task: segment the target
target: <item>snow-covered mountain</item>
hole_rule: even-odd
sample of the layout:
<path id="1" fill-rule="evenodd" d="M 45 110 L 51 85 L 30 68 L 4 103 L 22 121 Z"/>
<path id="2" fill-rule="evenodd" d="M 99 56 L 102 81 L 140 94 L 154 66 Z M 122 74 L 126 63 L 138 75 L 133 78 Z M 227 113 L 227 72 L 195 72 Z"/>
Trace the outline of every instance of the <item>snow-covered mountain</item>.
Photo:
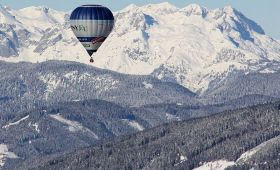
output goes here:
<path id="1" fill-rule="evenodd" d="M 266 36 L 263 29 L 257 24 L 232 7 L 227 7 L 212 10 L 193 4 L 180 9 L 168 3 L 160 4 L 152 4 L 140 7 L 131 5 L 120 11 L 114 13 L 116 21 L 114 30 L 99 50 L 95 55 L 96 61 L 93 65 L 102 68 L 113 70 L 123 73 L 144 75 L 149 74 L 164 80 L 176 82 L 196 92 L 202 92 L 208 89 L 209 82 L 213 87 L 213 82 L 219 83 L 236 71 L 245 74 L 253 72 L 266 73 L 277 71 L 280 67 L 280 42 Z M 32 7 L 16 10 L 0 6 L 0 59 L 13 62 L 23 61 L 38 62 L 55 59 L 76 61 L 88 64 L 88 55 L 70 30 L 68 20 L 70 14 L 43 7 Z"/>
<path id="2" fill-rule="evenodd" d="M 75 60 L 67 56 L 73 56 L 75 53 L 75 51 L 82 51 L 82 48 L 76 47 L 77 41 L 73 34 L 70 30 L 67 24 L 68 16 L 65 12 L 60 12 L 44 7 L 30 7 L 18 10 L 14 10 L 7 7 L 2 6 L 0 9 L 0 38 L 1 52 L 2 60 L 14 62 L 23 61 L 36 62 L 40 62 L 53 59 L 64 60 L 62 59 Z"/>

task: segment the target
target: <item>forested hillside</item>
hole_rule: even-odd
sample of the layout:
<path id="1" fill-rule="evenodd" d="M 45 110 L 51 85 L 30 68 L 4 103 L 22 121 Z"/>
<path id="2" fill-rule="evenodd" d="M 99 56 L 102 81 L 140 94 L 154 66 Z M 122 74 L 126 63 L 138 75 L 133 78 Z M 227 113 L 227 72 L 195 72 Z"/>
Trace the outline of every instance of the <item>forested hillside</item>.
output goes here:
<path id="1" fill-rule="evenodd" d="M 185 121 L 166 124 L 141 132 L 134 134 L 120 137 L 113 140 L 79 150 L 69 154 L 63 154 L 54 159 L 48 161 L 42 165 L 35 166 L 34 169 L 131 169 L 191 169 L 204 166 L 211 166 L 211 163 L 220 162 L 228 164 L 228 169 L 247 169 L 251 168 L 262 169 L 280 169 L 279 157 L 280 143 L 279 137 L 280 133 L 280 102 L 270 104 L 260 105 L 232 111 L 228 111 L 218 114 L 212 116 Z"/>

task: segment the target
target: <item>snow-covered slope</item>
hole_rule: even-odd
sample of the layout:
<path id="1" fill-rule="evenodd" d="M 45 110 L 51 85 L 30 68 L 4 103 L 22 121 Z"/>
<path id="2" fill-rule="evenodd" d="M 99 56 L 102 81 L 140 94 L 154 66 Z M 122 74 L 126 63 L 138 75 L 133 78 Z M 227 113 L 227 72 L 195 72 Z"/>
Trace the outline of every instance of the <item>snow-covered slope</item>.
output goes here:
<path id="1" fill-rule="evenodd" d="M 195 170 L 224 170 L 228 167 L 233 166 L 235 163 L 232 161 L 223 160 L 219 160 L 217 161 L 209 162 L 205 163 L 201 166 L 194 169 Z"/>
<path id="2" fill-rule="evenodd" d="M 193 4 L 181 9 L 167 3 L 153 4 L 140 7 L 131 5 L 120 11 L 114 12 L 116 21 L 114 30 L 99 50 L 95 55 L 96 61 L 95 66 L 129 74 L 151 74 L 161 79 L 169 81 L 174 81 L 196 92 L 204 92 L 211 81 L 219 82 L 235 71 L 240 71 L 246 74 L 250 72 L 274 72 L 280 67 L 280 42 L 266 36 L 261 27 L 238 11 L 230 7 L 212 10 Z M 88 56 L 86 52 L 76 39 L 69 27 L 68 20 L 69 14 L 57 11 L 44 7 L 29 7 L 18 11 L 5 7 L 0 7 L 0 19 L 1 23 L 0 28 L 0 44 L 1 48 L 0 59 L 13 62 L 24 61 L 39 62 L 52 59 L 77 61 L 88 64 Z"/>
<path id="3" fill-rule="evenodd" d="M 263 29 L 236 10 L 230 7 L 226 7 L 221 9 L 209 10 L 194 4 L 181 9 L 179 9 L 167 3 L 150 5 L 141 7 L 131 6 L 117 13 L 115 29 L 111 35 L 109 40 L 102 46 L 97 55 L 101 57 L 97 61 L 97 65 L 101 67 L 115 70 L 123 73 L 140 74 L 152 74 L 161 79 L 174 80 L 194 91 L 203 90 L 207 89 L 209 82 L 216 79 L 222 79 L 235 70 L 241 70 L 245 72 L 266 70 L 271 71 L 267 65 L 280 61 L 280 46 L 276 41 L 265 35 Z"/>
<path id="4" fill-rule="evenodd" d="M 87 56 L 82 46 L 80 45 L 70 29 L 68 21 L 69 13 L 61 12 L 45 7 L 30 7 L 18 10 L 14 10 L 8 7 L 0 6 L 0 44 L 1 48 L 0 53 L 0 59 L 3 60 L 13 62 L 26 61 L 35 63 L 53 59 L 62 60 L 68 60 L 82 62 L 88 61 Z M 79 58 L 80 55 L 81 61 Z"/>
<path id="5" fill-rule="evenodd" d="M 276 148 L 278 148 L 279 147 L 280 137 L 278 136 L 264 142 L 259 145 L 245 152 L 235 161 L 220 160 L 209 162 L 203 163 L 200 167 L 193 169 L 196 170 L 224 170 L 229 167 L 234 166 L 241 166 L 247 164 L 251 165 L 252 166 L 256 166 L 260 164 L 265 166 L 269 164 L 266 159 L 269 159 L 267 155 L 273 156 L 274 152 L 278 153 Z M 240 167 L 239 167 L 239 169 L 245 169 Z M 265 157 L 265 159 L 259 159 L 262 158 Z M 256 169 L 254 168 L 249 168 L 252 169 Z M 266 168 L 261 168 L 264 169 Z"/>
<path id="6" fill-rule="evenodd" d="M 275 144 L 275 146 L 279 146 L 280 140 L 280 136 L 276 136 L 278 137 L 275 137 L 269 140 L 264 142 L 257 146 L 242 154 L 238 160 L 236 162 L 240 164 L 247 162 L 253 162 L 252 159 L 254 159 L 255 156 L 259 154 L 261 155 L 261 153 L 269 153 L 268 150 L 268 149 L 273 147 Z"/>
<path id="7" fill-rule="evenodd" d="M 5 162 L 7 158 L 10 159 L 14 159 L 18 158 L 18 156 L 12 152 L 9 152 L 8 149 L 7 145 L 3 144 L 0 144 L 0 170 L 3 165 L 4 167 Z"/>

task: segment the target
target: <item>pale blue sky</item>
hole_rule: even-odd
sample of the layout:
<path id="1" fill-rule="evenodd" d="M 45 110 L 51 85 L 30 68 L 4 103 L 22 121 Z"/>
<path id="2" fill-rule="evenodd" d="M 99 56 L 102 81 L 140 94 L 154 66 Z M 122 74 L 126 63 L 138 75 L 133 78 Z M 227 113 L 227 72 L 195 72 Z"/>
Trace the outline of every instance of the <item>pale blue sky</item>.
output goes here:
<path id="1" fill-rule="evenodd" d="M 128 5 L 133 3 L 137 5 L 143 5 L 151 3 L 158 3 L 167 1 L 174 5 L 178 7 L 184 7 L 192 3 L 196 3 L 211 9 L 216 8 L 223 7 L 227 5 L 230 5 L 242 12 L 243 14 L 252 19 L 262 26 L 265 30 L 266 34 L 272 36 L 273 38 L 280 39 L 280 0 L 175 0 L 171 1 L 165 0 L 112 0 L 52 0 L 1 0 L 0 4 L 9 6 L 13 8 L 17 9 L 29 6 L 47 6 L 53 8 L 57 10 L 70 11 L 76 7 L 82 4 L 101 4 L 106 6 L 110 8 L 111 10 L 116 11 L 121 9 Z"/>

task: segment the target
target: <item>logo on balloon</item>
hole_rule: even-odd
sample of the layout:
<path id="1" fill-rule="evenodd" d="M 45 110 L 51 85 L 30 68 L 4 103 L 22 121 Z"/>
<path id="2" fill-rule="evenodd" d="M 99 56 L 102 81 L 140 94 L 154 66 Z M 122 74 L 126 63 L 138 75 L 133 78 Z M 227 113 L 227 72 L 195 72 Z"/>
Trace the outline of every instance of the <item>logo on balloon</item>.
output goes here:
<path id="1" fill-rule="evenodd" d="M 104 42 L 106 38 L 107 37 L 96 37 L 98 38 L 94 38 L 92 41 L 92 44 L 95 44 L 99 42 Z"/>
<path id="2" fill-rule="evenodd" d="M 74 31 L 79 31 L 82 32 L 80 31 L 87 32 L 88 30 L 88 28 L 86 26 L 80 25 L 71 25 L 71 29 Z"/>
<path id="3" fill-rule="evenodd" d="M 88 44 L 83 44 L 84 47 L 89 48 L 91 46 Z"/>

